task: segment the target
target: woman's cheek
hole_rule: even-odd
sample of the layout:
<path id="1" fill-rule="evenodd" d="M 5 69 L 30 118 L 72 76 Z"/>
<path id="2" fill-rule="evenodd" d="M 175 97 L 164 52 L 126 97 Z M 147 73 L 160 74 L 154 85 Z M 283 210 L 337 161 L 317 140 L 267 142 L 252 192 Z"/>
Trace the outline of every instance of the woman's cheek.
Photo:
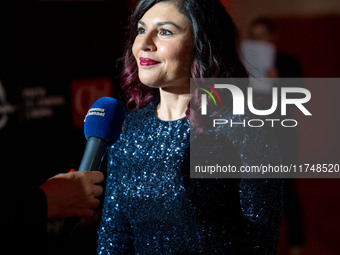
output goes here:
<path id="1" fill-rule="evenodd" d="M 186 55 L 191 53 L 187 51 L 185 51 L 185 48 L 180 43 L 176 43 L 176 44 L 173 43 L 168 45 L 162 46 L 158 48 L 160 57 L 168 62 L 168 64 L 172 63 L 173 64 L 177 63 L 175 62 L 182 63 L 188 56 Z"/>
<path id="2" fill-rule="evenodd" d="M 132 52 L 134 56 L 137 60 L 138 56 L 138 54 L 140 47 L 139 45 L 141 44 L 139 43 L 137 38 L 136 38 L 133 44 L 132 48 Z"/>

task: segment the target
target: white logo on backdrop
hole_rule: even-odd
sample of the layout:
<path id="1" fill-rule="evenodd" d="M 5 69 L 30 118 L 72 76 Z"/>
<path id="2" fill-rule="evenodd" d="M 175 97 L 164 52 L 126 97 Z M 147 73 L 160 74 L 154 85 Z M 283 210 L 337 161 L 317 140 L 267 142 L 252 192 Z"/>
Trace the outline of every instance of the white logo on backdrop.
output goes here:
<path id="1" fill-rule="evenodd" d="M 8 101 L 7 103 L 7 98 L 6 92 L 3 86 L 1 80 L 0 83 L 0 130 L 4 128 L 6 125 L 8 121 L 9 114 L 10 114 L 16 111 L 17 107 L 15 105 L 11 105 Z"/>

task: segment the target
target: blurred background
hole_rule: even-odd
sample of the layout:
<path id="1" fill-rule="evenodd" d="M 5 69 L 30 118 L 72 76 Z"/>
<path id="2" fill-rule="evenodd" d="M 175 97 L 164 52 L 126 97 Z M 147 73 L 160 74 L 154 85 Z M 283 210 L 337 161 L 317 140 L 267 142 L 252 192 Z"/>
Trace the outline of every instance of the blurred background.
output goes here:
<path id="1" fill-rule="evenodd" d="M 119 82 L 120 66 L 117 60 L 123 55 L 125 29 L 130 11 L 136 1 L 98 0 L 29 0 L 23 1 L 13 0 L 0 3 L 0 132 L 1 170 L 8 172 L 11 179 L 6 180 L 7 190 L 14 190 L 16 185 L 38 185 L 48 178 L 60 172 L 66 172 L 73 168 L 78 168 L 86 142 L 83 133 L 83 119 L 88 109 L 95 100 L 103 96 L 113 96 L 122 100 Z M 270 21 L 275 29 L 275 43 L 276 51 L 287 55 L 294 59 L 299 65 L 301 77 L 340 77 L 340 66 L 338 62 L 340 58 L 340 1 L 333 0 L 221 0 L 233 18 L 238 28 L 242 40 L 255 39 L 250 37 L 250 24 L 260 17 Z M 331 255 L 339 254 L 340 248 L 340 179 L 299 179 L 294 183 L 302 224 L 297 223 L 302 229 L 302 237 L 294 245 L 290 241 L 284 219 L 280 236 L 278 254 Z M 340 90 L 336 87 L 326 91 L 321 85 L 316 89 L 317 99 L 313 101 L 313 93 L 310 107 L 312 112 L 328 113 L 326 115 L 318 114 L 324 119 L 312 118 L 312 128 L 298 130 L 298 139 L 295 146 L 297 162 L 320 163 L 339 162 L 340 149 L 339 120 L 336 104 Z M 77 232 L 70 234 L 60 234 L 57 222 L 50 222 L 48 242 L 50 254 L 70 254 L 75 251 L 80 254 L 79 246 L 84 254 L 95 254 L 97 220 L 93 221 Z M 18 174 L 22 178 L 14 178 Z"/>
<path id="2" fill-rule="evenodd" d="M 224 4 L 229 11 L 239 29 L 240 35 L 243 40 L 250 39 L 251 24 L 255 20 L 264 18 L 272 24 L 275 36 L 276 51 L 294 58 L 299 64 L 301 77 L 314 78 L 329 78 L 340 77 L 340 67 L 339 63 L 340 55 L 340 35 L 339 31 L 340 23 L 340 1 L 333 0 L 225 0 Z M 340 235 L 340 179 L 297 179 L 295 183 L 297 200 L 301 208 L 296 213 L 302 215 L 302 224 L 294 221 L 288 236 L 286 220 L 283 221 L 277 254 L 333 255 L 339 254 L 340 246 L 338 239 Z M 309 119 L 308 125 L 301 125 L 298 130 L 297 151 L 297 163 L 318 163 L 339 162 L 340 156 L 339 114 L 338 97 L 340 93 L 340 85 L 326 88 L 321 84 L 317 87 L 313 86 L 312 98 L 309 107 L 314 116 Z M 294 65 L 294 63 L 288 61 L 287 65 Z"/>

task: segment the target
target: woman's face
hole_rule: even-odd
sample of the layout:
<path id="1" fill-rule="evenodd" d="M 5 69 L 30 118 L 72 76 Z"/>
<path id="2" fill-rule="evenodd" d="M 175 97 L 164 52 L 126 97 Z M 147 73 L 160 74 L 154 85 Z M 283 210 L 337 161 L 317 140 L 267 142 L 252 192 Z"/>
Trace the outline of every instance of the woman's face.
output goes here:
<path id="1" fill-rule="evenodd" d="M 155 5 L 147 11 L 138 23 L 137 29 L 138 33 L 134 42 L 132 51 L 138 65 L 138 72 L 139 78 L 142 83 L 151 87 L 178 91 L 179 90 L 187 90 L 189 87 L 190 71 L 193 42 L 192 30 L 189 20 L 177 10 L 174 4 L 167 2 L 162 2 Z"/>

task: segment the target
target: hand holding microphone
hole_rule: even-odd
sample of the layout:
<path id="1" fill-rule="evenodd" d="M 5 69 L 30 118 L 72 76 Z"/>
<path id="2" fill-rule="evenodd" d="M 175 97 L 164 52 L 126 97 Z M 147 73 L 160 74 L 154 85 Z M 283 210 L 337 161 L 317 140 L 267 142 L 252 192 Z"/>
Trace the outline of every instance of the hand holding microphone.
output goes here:
<path id="1" fill-rule="evenodd" d="M 98 207 L 100 201 L 96 197 L 102 195 L 103 189 L 100 185 L 96 185 L 104 180 L 104 175 L 100 171 L 96 172 L 72 172 L 64 174 L 59 174 L 49 179 L 39 187 L 46 193 L 47 203 L 47 218 L 83 217 L 88 217 L 92 216 L 94 208 Z"/>
<path id="2" fill-rule="evenodd" d="M 40 187 L 45 193 L 47 200 L 48 214 L 48 218 L 67 217 L 90 217 L 93 213 L 93 209 L 99 206 L 99 201 L 96 197 L 101 195 L 103 191 L 102 187 L 96 184 L 102 182 L 104 178 L 103 174 L 98 171 L 102 160 L 109 145 L 117 140 L 121 132 L 126 113 L 123 104 L 114 98 L 104 97 L 96 101 L 89 110 L 85 118 L 84 131 L 87 143 L 83 157 L 78 172 L 74 172 L 63 174 L 59 174 L 49 179 Z"/>

